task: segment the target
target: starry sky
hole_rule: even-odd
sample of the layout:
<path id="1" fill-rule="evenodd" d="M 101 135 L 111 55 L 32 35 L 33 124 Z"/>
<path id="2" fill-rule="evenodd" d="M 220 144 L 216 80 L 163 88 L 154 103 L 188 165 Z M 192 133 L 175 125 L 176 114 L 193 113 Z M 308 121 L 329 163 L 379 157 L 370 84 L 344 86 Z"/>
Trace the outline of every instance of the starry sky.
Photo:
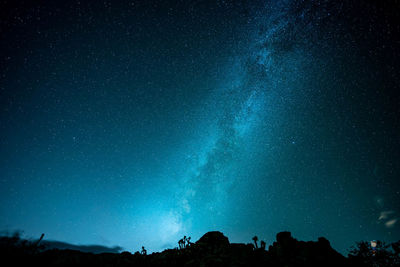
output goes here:
<path id="1" fill-rule="evenodd" d="M 231 242 L 250 242 L 254 234 L 270 245 L 279 231 L 289 230 L 299 240 L 316 240 L 320 235 L 328 238 L 335 249 L 344 254 L 356 241 L 377 239 L 389 242 L 400 239 L 400 145 L 399 95 L 400 26 L 396 20 L 400 6 L 394 1 L 304 1 L 206 1 L 202 0 L 160 1 L 2 1 L 0 27 L 0 226 L 2 233 L 21 229 L 27 237 L 36 238 L 43 232 L 46 239 L 72 243 L 120 246 L 129 251 L 137 251 L 144 245 L 149 252 L 177 247 L 177 241 L 186 234 L 196 240 L 208 231 L 219 230 L 228 236 Z"/>

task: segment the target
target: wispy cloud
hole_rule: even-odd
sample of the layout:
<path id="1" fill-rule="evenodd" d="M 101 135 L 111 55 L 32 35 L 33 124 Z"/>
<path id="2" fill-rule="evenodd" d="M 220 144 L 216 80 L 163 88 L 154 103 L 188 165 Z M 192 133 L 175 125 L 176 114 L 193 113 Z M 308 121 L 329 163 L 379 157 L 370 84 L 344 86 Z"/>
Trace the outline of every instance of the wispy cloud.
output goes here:
<path id="1" fill-rule="evenodd" d="M 378 219 L 378 223 L 382 223 L 388 228 L 393 228 L 399 219 L 400 218 L 396 218 L 396 212 L 392 210 L 389 210 L 385 211 L 381 211 Z"/>
<path id="2" fill-rule="evenodd" d="M 394 214 L 394 211 L 390 210 L 388 211 L 383 211 L 381 212 L 379 217 L 378 219 L 379 221 L 388 219 L 389 215 Z"/>
<path id="3" fill-rule="evenodd" d="M 393 228 L 397 222 L 398 220 L 398 218 L 394 218 L 396 219 L 392 219 L 386 222 L 385 225 L 387 228 Z"/>

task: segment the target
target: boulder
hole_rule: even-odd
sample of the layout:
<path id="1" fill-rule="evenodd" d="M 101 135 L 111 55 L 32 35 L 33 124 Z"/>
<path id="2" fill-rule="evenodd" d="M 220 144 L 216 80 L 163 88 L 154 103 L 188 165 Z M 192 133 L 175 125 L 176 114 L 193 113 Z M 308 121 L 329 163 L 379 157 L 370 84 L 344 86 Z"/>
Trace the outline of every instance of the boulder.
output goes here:
<path id="1" fill-rule="evenodd" d="M 208 232 L 201 237 L 196 243 L 198 245 L 205 245 L 211 247 L 229 247 L 230 244 L 229 239 L 220 232 L 218 231 L 210 231 L 212 232 Z"/>

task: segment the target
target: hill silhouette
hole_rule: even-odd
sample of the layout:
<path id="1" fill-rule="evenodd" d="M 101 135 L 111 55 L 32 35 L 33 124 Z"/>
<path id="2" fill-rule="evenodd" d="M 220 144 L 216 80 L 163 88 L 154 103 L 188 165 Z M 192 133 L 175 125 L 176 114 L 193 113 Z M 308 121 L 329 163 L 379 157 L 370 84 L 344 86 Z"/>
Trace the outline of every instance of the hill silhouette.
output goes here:
<path id="1" fill-rule="evenodd" d="M 82 252 L 87 252 L 96 254 L 103 253 L 117 253 L 121 252 L 123 248 L 118 246 L 110 247 L 108 247 L 100 245 L 76 245 L 64 242 L 50 240 L 50 241 L 45 240 L 47 241 L 40 242 L 44 247 L 47 250 L 56 249 L 65 250 L 65 249 L 81 251 Z"/>
<path id="2" fill-rule="evenodd" d="M 57 243 L 23 240 L 18 235 L 10 237 L 0 237 L 0 253 L 1 261 L 11 264 L 10 266 L 96 266 L 400 266 L 400 241 L 390 246 L 378 241 L 377 249 L 373 254 L 367 242 L 359 242 L 348 257 L 342 255 L 332 248 L 329 241 L 322 237 L 315 241 L 299 241 L 291 236 L 291 232 L 281 232 L 276 235 L 276 241 L 266 249 L 264 241 L 260 241 L 260 246 L 258 246 L 258 237 L 253 237 L 254 243 L 231 243 L 223 233 L 216 231 L 205 233 L 198 241 L 192 243 L 189 236 L 178 241 L 179 248 L 169 249 L 147 255 L 146 250 L 143 246 L 141 252 L 129 253 L 131 252 L 113 253 L 107 252 L 98 254 L 92 253 L 105 247 L 93 246 L 94 251 L 78 251 L 83 247 L 66 245 L 64 249 L 45 247 Z M 111 252 L 115 249 L 121 248 L 111 248 Z"/>

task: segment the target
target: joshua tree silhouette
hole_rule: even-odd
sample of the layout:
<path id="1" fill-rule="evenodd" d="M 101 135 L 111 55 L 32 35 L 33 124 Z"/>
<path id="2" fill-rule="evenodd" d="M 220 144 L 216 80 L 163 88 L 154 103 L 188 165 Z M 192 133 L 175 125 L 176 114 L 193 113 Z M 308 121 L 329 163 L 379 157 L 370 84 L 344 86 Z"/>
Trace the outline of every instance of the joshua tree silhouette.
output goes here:
<path id="1" fill-rule="evenodd" d="M 179 249 L 183 249 L 184 245 L 184 243 L 183 239 L 180 239 L 178 242 Z"/>
<path id="2" fill-rule="evenodd" d="M 147 255 L 147 251 L 143 245 L 142 248 L 141 254 L 143 255 Z"/>
<path id="3" fill-rule="evenodd" d="M 258 238 L 259 237 L 255 236 L 251 239 L 253 240 L 255 244 L 255 248 L 257 249 L 258 247 L 257 240 L 258 242 Z"/>
<path id="4" fill-rule="evenodd" d="M 265 250 L 266 246 L 266 242 L 265 241 L 261 241 L 260 244 L 260 248 L 264 250 Z"/>
<path id="5" fill-rule="evenodd" d="M 43 232 L 40 237 L 36 243 L 35 246 L 38 246 L 39 244 L 42 240 L 45 234 Z"/>
<path id="6" fill-rule="evenodd" d="M 192 243 L 191 241 L 190 243 L 191 237 L 188 237 L 184 236 L 183 238 L 178 241 L 178 243 L 179 249 L 183 249 L 189 247 Z"/>

